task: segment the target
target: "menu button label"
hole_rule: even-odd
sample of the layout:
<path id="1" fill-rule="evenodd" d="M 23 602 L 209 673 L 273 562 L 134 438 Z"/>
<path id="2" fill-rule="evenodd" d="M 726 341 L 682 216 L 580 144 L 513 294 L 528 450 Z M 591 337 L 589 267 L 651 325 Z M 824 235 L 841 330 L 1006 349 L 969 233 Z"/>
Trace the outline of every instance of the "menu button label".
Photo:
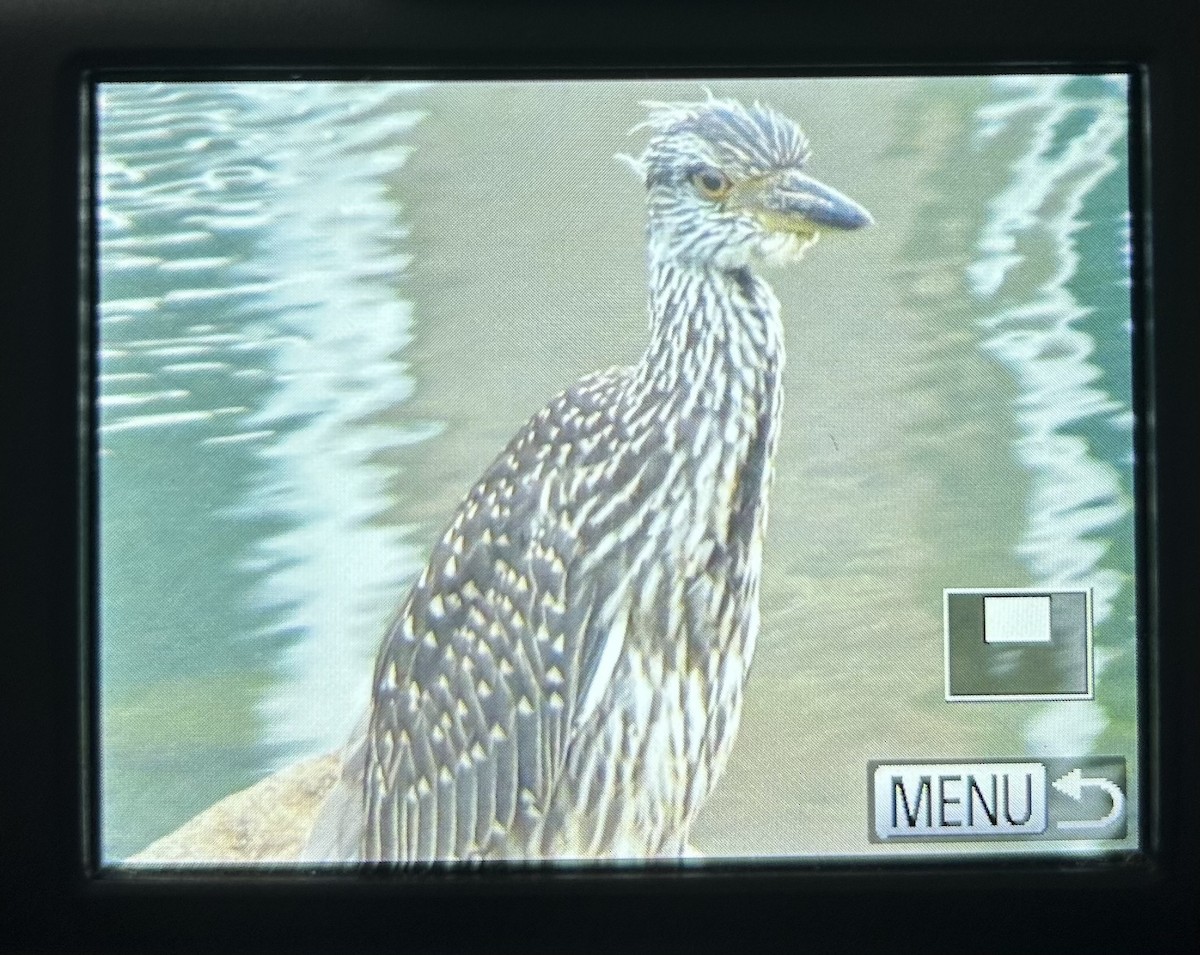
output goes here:
<path id="1" fill-rule="evenodd" d="M 992 836 L 1038 835 L 1047 830 L 1047 769 L 1041 762 L 989 762 L 985 763 L 875 764 L 873 776 L 874 833 L 879 840 L 902 839 L 981 838 Z"/>

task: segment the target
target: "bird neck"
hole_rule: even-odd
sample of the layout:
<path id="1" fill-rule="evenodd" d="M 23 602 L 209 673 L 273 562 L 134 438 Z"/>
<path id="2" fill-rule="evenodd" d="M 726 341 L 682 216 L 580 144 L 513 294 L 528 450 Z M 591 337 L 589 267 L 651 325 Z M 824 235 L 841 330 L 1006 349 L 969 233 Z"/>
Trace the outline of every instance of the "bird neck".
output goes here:
<path id="1" fill-rule="evenodd" d="M 628 422 L 654 422 L 653 433 L 661 442 L 679 482 L 655 501 L 660 510 L 673 500 L 679 516 L 676 525 L 689 530 L 676 546 L 684 575 L 714 573 L 738 584 L 743 597 L 752 604 L 757 601 L 757 581 L 767 520 L 768 496 L 782 420 L 784 347 L 779 305 L 770 287 L 747 269 L 729 270 L 687 268 L 665 263 L 651 266 L 650 286 L 651 341 L 636 374 L 640 383 Z M 753 627 L 728 637 L 753 641 Z M 713 648 L 702 640 L 701 656 Z"/>
<path id="2" fill-rule="evenodd" d="M 771 399 L 760 392 L 776 389 L 784 359 L 784 342 L 778 302 L 769 285 L 746 268 L 726 269 L 651 261 L 649 302 L 651 339 L 638 371 L 644 389 L 662 395 L 691 396 L 694 402 L 717 412 L 730 398 Z"/>

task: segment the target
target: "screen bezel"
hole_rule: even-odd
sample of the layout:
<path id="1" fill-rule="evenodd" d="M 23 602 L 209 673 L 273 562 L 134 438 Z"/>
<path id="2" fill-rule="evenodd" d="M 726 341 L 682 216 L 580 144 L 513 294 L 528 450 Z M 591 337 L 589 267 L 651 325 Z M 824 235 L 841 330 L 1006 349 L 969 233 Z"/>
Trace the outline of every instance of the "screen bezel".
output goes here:
<path id="1" fill-rule="evenodd" d="M 403 904 L 412 948 L 548 948 L 568 937 L 571 947 L 786 947 L 795 932 L 829 950 L 863 949 L 897 942 L 947 947 L 955 933 L 971 947 L 1044 947 L 1055 936 L 1083 945 L 1163 950 L 1188 939 L 1197 826 L 1185 813 L 1182 794 L 1195 789 L 1195 645 L 1188 642 L 1187 567 L 1195 568 L 1195 468 L 1182 444 L 1196 409 L 1196 384 L 1185 363 L 1194 353 L 1194 323 L 1154 322 L 1139 385 L 1144 394 L 1172 399 L 1142 404 L 1161 441 L 1140 447 L 1156 456 L 1154 474 L 1141 473 L 1142 512 L 1156 522 L 1156 540 L 1142 547 L 1141 617 L 1160 637 L 1143 655 L 1148 764 L 1154 768 L 1145 853 L 1124 863 L 1002 861 L 832 870 L 813 865 L 741 871 L 578 873 L 570 879 L 539 871 L 456 874 L 391 880 L 194 873 L 187 878 L 99 877 L 86 864 L 79 794 L 84 791 L 87 710 L 78 693 L 86 675 L 76 652 L 76 623 L 87 620 L 89 581 L 69 568 L 89 527 L 74 478 L 91 450 L 78 429 L 79 360 L 91 353 L 73 321 L 86 288 L 78 284 L 81 83 L 90 70 L 313 70 L 331 65 L 359 77 L 398 60 L 428 75 L 713 75 L 736 65 L 741 74 L 980 72 L 1135 68 L 1145 79 L 1146 167 L 1156 189 L 1143 191 L 1139 297 L 1154 292 L 1156 315 L 1196 315 L 1194 213 L 1195 132 L 1186 132 L 1197 84 L 1184 32 L 1161 4 L 1146 4 L 1136 16 L 1114 4 L 1028 3 L 989 13 L 940 2 L 906 5 L 901 11 L 870 3 L 870 20 L 834 6 L 806 12 L 806 36 L 777 37 L 765 16 L 740 39 L 715 25 L 647 15 L 643 43 L 598 8 L 572 25 L 554 12 L 499 22 L 480 8 L 452 27 L 421 4 L 351 4 L 323 9 L 315 0 L 271 1 L 245 9 L 235 3 L 207 13 L 128 2 L 107 5 L 103 17 L 74 2 L 49 4 L 43 13 L 26 12 L 13 36 L 26 40 L 23 71 L 4 69 L 20 133 L 4 157 L 4 189 L 31 238 L 10 260 L 24 280 L 10 284 L 15 355 L 49 431 L 22 420 L 30 514 L 13 519 L 14 538 L 28 556 L 20 626 L 46 643 L 9 650 L 8 672 L 31 672 L 5 703 L 36 729 L 19 744 L 16 765 L 30 786 L 17 797 L 30 824 L 17 833 L 5 870 L 14 897 L 28 900 L 25 943 L 100 951 L 134 947 L 226 949 L 280 947 L 318 950 L 336 940 L 366 949 L 397 947 L 387 911 Z M 965 900 L 1022 913 L 1021 919 L 983 925 Z M 709 3 L 688 10 L 723 17 L 733 9 Z M 478 921 L 453 916 L 465 902 L 478 909 Z M 930 39 L 921 28 L 935 15 L 944 26 Z M 1086 13 L 1089 30 L 1069 30 Z M 721 904 L 721 918 L 701 918 Z"/>

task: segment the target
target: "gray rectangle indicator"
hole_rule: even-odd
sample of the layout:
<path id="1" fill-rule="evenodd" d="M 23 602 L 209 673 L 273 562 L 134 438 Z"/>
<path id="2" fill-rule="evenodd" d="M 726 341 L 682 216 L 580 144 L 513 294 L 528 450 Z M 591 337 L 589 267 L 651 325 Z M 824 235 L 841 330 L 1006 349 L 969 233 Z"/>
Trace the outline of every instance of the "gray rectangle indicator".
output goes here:
<path id="1" fill-rule="evenodd" d="M 880 840 L 924 838 L 933 840 L 945 838 L 1034 835 L 1044 833 L 1047 823 L 1047 768 L 1041 762 L 975 763 L 877 764 L 873 774 L 874 833 Z"/>
<path id="2" fill-rule="evenodd" d="M 1091 592 L 1087 590 L 1037 590 L 1006 588 L 948 588 L 943 591 L 945 658 L 944 663 L 945 697 L 948 702 L 1060 700 L 1092 699 L 1094 692 Z"/>

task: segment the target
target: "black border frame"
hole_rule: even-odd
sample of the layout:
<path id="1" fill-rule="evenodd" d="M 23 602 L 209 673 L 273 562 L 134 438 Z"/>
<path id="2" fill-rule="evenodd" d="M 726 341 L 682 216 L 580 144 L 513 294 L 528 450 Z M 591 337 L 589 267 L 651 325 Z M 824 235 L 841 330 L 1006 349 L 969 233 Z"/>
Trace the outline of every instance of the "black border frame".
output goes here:
<path id="1" fill-rule="evenodd" d="M 9 631 L 0 664 L 8 775 L 4 790 L 0 950 L 109 952 L 274 951 L 726 951 L 730 950 L 1187 951 L 1197 943 L 1197 823 L 1187 801 L 1197 793 L 1197 642 L 1191 598 L 1198 561 L 1197 382 L 1197 129 L 1200 47 L 1190 25 L 1195 3 L 1050 0 L 979 4 L 950 0 L 826 0 L 781 4 L 717 0 L 649 5 L 410 0 L 217 0 L 189 6 L 145 0 L 33 0 L 0 6 L 0 202 L 12 244 L 1 258 L 0 304 L 6 444 L 5 593 Z M 92 878 L 84 866 L 80 803 L 86 736 L 77 638 L 87 590 L 75 564 L 86 525 L 76 477 L 91 447 L 80 435 L 80 376 L 91 351 L 79 336 L 79 286 L 80 78 L 85 68 L 279 70 L 329 67 L 359 76 L 398 65 L 460 75 L 779 73 L 938 73 L 1137 67 L 1142 73 L 1149 169 L 1130 157 L 1134 190 L 1152 173 L 1155 191 L 1141 191 L 1140 253 L 1135 261 L 1141 353 L 1152 358 L 1135 379 L 1155 442 L 1140 434 L 1142 508 L 1157 537 L 1142 544 L 1140 609 L 1158 639 L 1143 644 L 1151 734 L 1144 762 L 1159 769 L 1147 853 L 1123 864 L 1015 861 L 828 870 L 817 866 L 685 873 L 632 870 L 561 877 L 538 871 L 434 875 L 423 880 L 268 877 L 213 873 L 189 878 Z"/>

